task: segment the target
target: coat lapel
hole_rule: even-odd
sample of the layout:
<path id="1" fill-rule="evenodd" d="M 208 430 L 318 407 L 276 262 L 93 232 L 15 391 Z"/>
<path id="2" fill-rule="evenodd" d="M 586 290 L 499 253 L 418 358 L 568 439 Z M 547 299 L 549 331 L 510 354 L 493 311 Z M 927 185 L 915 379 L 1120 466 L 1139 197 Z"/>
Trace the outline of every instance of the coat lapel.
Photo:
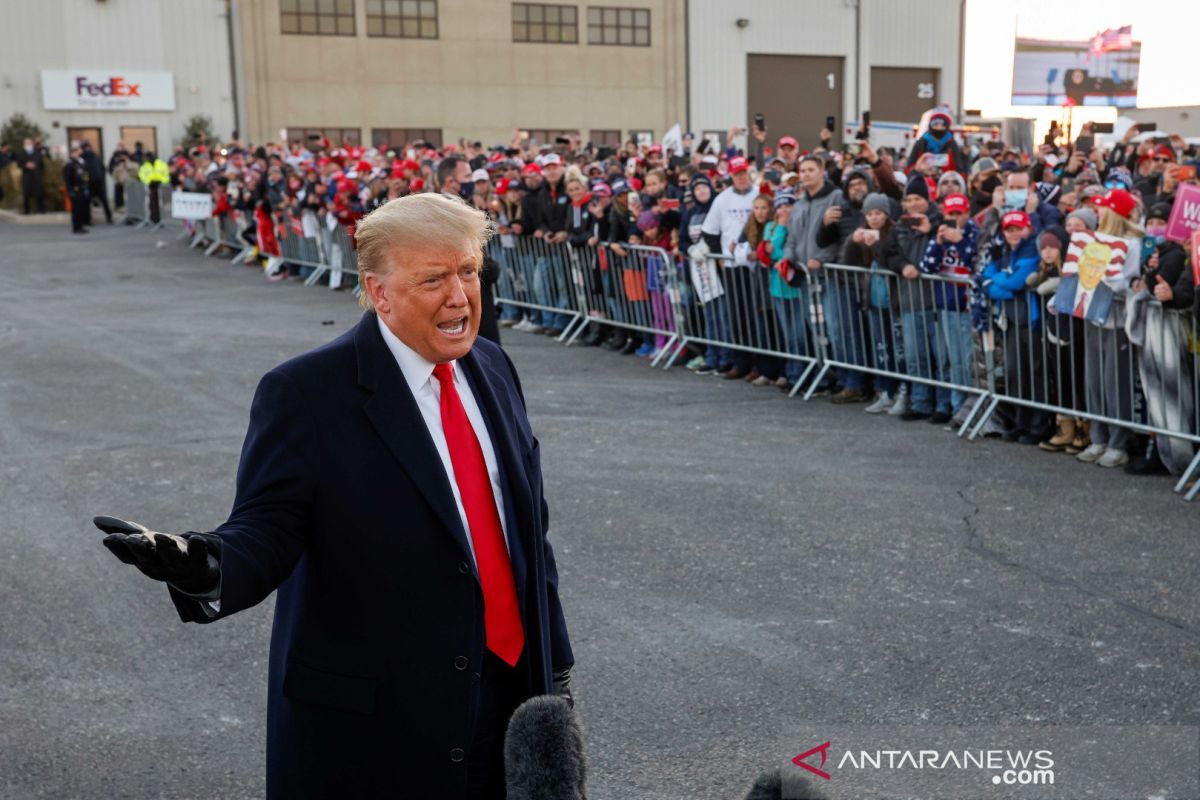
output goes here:
<path id="1" fill-rule="evenodd" d="M 356 328 L 354 336 L 358 359 L 360 385 L 373 392 L 364 404 L 364 410 L 371 423 L 457 544 L 468 563 L 473 563 L 469 545 L 445 471 L 441 468 L 441 461 L 415 400 L 404 379 L 403 374 L 379 332 L 375 314 L 367 311 Z"/>

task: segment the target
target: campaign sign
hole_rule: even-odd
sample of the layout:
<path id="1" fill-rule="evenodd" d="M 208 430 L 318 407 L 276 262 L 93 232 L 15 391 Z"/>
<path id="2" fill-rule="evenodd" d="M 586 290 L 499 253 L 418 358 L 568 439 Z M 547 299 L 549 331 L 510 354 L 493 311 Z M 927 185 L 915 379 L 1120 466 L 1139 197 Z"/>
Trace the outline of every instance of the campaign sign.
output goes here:
<path id="1" fill-rule="evenodd" d="M 1167 238 L 1180 243 L 1188 242 L 1191 238 L 1193 231 L 1200 230 L 1200 187 L 1189 184 L 1180 184 L 1177 189 L 1175 198 L 1166 233 Z"/>
<path id="2" fill-rule="evenodd" d="M 171 194 L 171 201 L 172 217 L 179 219 L 207 219 L 212 217 L 212 195 L 207 193 L 181 192 L 176 191 Z"/>

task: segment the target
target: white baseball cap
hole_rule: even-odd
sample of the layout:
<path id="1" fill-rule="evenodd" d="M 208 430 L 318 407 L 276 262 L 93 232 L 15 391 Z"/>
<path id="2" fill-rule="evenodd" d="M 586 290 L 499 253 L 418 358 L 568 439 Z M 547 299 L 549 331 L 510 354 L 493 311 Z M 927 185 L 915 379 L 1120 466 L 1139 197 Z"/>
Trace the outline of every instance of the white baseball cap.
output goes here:
<path id="1" fill-rule="evenodd" d="M 484 169 L 478 169 L 473 172 L 472 177 L 472 182 L 486 181 L 490 181 L 490 174 Z"/>

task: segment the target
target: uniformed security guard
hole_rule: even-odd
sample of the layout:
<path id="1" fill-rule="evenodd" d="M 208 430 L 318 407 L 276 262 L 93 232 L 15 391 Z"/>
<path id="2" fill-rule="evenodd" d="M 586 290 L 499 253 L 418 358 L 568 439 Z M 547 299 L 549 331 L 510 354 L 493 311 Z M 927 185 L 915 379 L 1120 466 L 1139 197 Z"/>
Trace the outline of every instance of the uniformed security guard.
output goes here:
<path id="1" fill-rule="evenodd" d="M 82 158 L 82 147 L 77 143 L 72 143 L 69 159 L 63 169 L 63 181 L 68 193 L 71 209 L 72 232 L 78 234 L 88 232 L 86 226 L 90 221 L 90 177 Z"/>
<path id="2" fill-rule="evenodd" d="M 160 204 L 159 187 L 169 181 L 170 173 L 167 164 L 156 156 L 154 152 L 148 152 L 138 171 L 138 176 L 142 183 L 146 185 L 149 197 L 149 212 L 151 222 L 157 225 L 160 221 Z"/>

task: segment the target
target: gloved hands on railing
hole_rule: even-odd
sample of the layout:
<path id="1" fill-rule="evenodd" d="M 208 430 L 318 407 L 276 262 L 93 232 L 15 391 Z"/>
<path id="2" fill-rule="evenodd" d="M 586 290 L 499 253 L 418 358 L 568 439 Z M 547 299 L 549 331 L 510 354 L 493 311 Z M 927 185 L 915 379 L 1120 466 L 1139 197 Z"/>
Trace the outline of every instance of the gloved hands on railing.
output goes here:
<path id="1" fill-rule="evenodd" d="M 214 534 L 193 532 L 177 535 L 152 531 L 137 523 L 106 516 L 96 516 L 92 522 L 106 534 L 102 543 L 122 562 L 133 565 L 149 578 L 170 584 L 185 594 L 200 596 L 215 593 L 220 584 L 220 539 Z"/>

